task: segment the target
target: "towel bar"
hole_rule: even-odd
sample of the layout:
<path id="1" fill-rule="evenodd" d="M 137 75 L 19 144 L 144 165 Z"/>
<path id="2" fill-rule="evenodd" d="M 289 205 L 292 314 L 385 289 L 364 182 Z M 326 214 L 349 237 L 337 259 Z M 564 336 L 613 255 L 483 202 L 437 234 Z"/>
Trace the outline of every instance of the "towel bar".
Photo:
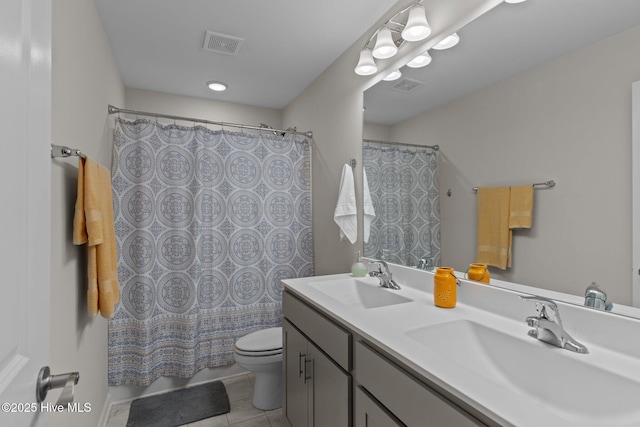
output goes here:
<path id="1" fill-rule="evenodd" d="M 51 144 L 51 158 L 64 157 L 77 156 L 82 158 L 86 158 L 85 154 L 80 151 L 80 150 L 58 145 Z"/>
<path id="2" fill-rule="evenodd" d="M 532 185 L 534 188 L 540 186 L 548 188 L 554 187 L 556 184 L 557 183 L 553 180 L 549 180 L 544 182 L 538 183 L 533 183 Z M 471 189 L 475 192 L 477 192 L 479 187 L 474 187 Z"/>

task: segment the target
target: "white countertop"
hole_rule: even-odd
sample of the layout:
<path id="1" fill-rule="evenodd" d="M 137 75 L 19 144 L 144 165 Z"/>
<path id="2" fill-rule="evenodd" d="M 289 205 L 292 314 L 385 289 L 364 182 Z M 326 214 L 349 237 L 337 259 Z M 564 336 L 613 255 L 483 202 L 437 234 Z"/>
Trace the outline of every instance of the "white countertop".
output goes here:
<path id="1" fill-rule="evenodd" d="M 519 293 L 463 280 L 458 290 L 458 302 L 454 309 L 437 308 L 433 302 L 433 273 L 393 265 L 394 278 L 403 288 L 398 291 L 384 289 L 380 291 L 396 293 L 411 300 L 404 303 L 372 308 L 348 305 L 317 289 L 321 282 L 349 278 L 352 274 L 343 274 L 284 280 L 285 288 L 322 311 L 388 353 L 423 377 L 502 425 L 527 426 L 604 426 L 640 426 L 640 408 L 635 413 L 615 414 L 605 407 L 595 416 L 591 415 L 587 420 L 583 414 L 550 406 L 543 400 L 537 401 L 519 390 L 516 383 L 513 388 L 471 370 L 411 338 L 406 332 L 457 320 L 468 320 L 491 327 L 516 339 L 527 340 L 529 344 L 543 347 L 545 351 L 563 351 L 562 357 L 575 358 L 577 363 L 586 361 L 638 382 L 640 392 L 640 361 L 634 352 L 640 352 L 635 343 L 627 353 L 611 348 L 610 341 L 597 342 L 598 336 L 603 335 L 602 328 L 620 328 L 619 322 L 627 322 L 623 327 L 640 334 L 640 322 L 611 315 L 559 304 L 565 327 L 577 340 L 586 344 L 591 353 L 584 355 L 553 347 L 528 336 L 529 327 L 525 322 L 526 316 L 535 314 L 535 307 L 519 300 Z M 585 378 L 585 384 L 547 384 L 550 395 L 568 387 L 585 388 L 590 378 Z M 586 329 L 595 331 L 593 336 L 577 327 L 577 322 L 584 323 L 585 317 L 603 326 Z M 375 278 L 359 278 L 374 287 L 379 281 Z M 521 369 L 528 369 L 527 363 L 523 360 Z M 595 402 L 584 402 L 592 407 Z"/>

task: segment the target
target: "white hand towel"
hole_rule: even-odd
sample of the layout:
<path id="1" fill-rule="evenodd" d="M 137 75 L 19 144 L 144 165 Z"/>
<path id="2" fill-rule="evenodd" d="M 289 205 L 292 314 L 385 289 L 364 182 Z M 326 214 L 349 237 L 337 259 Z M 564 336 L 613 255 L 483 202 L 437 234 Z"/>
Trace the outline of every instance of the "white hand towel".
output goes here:
<path id="1" fill-rule="evenodd" d="M 337 205 L 334 212 L 334 220 L 340 229 L 340 239 L 347 237 L 352 244 L 356 242 L 357 238 L 357 211 L 353 173 L 351 168 L 347 163 L 343 167 Z"/>
<path id="2" fill-rule="evenodd" d="M 370 235 L 370 227 L 376 215 L 374 206 L 371 198 L 366 172 L 363 166 L 363 210 L 364 218 L 363 222 L 364 228 L 363 237 L 364 243 L 368 242 Z"/>

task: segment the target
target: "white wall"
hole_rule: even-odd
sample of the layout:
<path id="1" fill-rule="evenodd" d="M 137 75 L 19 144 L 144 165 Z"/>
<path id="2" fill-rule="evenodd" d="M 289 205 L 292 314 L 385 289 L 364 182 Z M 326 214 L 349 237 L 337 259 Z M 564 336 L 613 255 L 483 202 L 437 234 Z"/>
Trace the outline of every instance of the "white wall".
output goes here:
<path id="1" fill-rule="evenodd" d="M 397 125 L 392 130 L 392 140 L 438 144 L 441 148 L 440 178 L 441 206 L 442 263 L 463 271 L 475 260 L 476 228 L 476 196 L 471 189 L 475 186 L 519 185 L 556 179 L 557 187 L 535 191 L 533 229 L 515 231 L 513 241 L 513 267 L 505 271 L 492 269 L 492 277 L 583 296 L 586 287 L 593 281 L 601 285 L 614 302 L 631 305 L 631 83 L 640 79 L 640 56 L 638 50 L 640 27 L 636 27 Z M 445 196 L 448 189 L 452 189 L 452 197 Z"/>
<path id="2" fill-rule="evenodd" d="M 127 88 L 125 99 L 126 108 L 141 111 L 166 114 L 201 119 L 239 124 L 245 124 L 257 126 L 263 123 L 277 129 L 282 127 L 282 114 L 281 110 L 251 106 L 169 94 L 144 90 Z M 224 128 L 227 130 L 240 132 L 240 128 Z M 219 129 L 214 126 L 210 125 L 211 129 Z M 116 105 L 116 107 L 123 107 L 123 105 Z M 166 123 L 172 122 L 164 119 Z M 157 119 L 162 123 L 163 119 Z M 298 130 L 306 130 L 299 127 Z M 132 118 L 129 114 L 127 117 Z"/>
<path id="3" fill-rule="evenodd" d="M 363 138 L 366 139 L 378 140 L 387 141 L 391 141 L 391 128 L 390 126 L 374 124 L 370 123 L 364 123 L 363 128 Z"/>
<path id="4" fill-rule="evenodd" d="M 88 318 L 86 304 L 86 247 L 75 247 L 71 241 L 77 178 L 77 158 L 51 160 L 51 222 L 51 368 L 53 373 L 80 371 L 80 380 L 76 389 L 76 402 L 92 404 L 91 412 L 80 414 L 57 413 L 50 417 L 52 426 L 95 426 L 108 408 L 107 385 L 107 321 L 101 317 Z M 107 126 L 107 107 L 109 103 L 122 104 L 124 100 L 124 89 L 93 1 L 77 0 L 56 0 L 52 2 L 53 8 L 52 58 L 52 139 L 57 144 L 77 148 L 104 165 L 111 166 L 110 136 Z"/>

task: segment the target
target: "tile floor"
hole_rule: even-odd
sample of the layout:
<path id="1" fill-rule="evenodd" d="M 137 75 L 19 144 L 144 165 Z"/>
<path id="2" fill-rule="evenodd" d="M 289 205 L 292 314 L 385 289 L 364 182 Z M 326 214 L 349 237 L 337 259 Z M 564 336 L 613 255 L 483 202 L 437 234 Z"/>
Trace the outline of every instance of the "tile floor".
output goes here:
<path id="1" fill-rule="evenodd" d="M 270 411 L 264 411 L 254 408 L 251 403 L 253 392 L 253 374 L 248 374 L 229 379 L 221 380 L 225 385 L 229 399 L 231 410 L 229 413 L 191 423 L 184 425 L 188 427 L 279 427 L 284 426 L 282 419 L 282 409 Z M 129 413 L 130 402 L 112 405 L 106 427 L 126 427 Z"/>

